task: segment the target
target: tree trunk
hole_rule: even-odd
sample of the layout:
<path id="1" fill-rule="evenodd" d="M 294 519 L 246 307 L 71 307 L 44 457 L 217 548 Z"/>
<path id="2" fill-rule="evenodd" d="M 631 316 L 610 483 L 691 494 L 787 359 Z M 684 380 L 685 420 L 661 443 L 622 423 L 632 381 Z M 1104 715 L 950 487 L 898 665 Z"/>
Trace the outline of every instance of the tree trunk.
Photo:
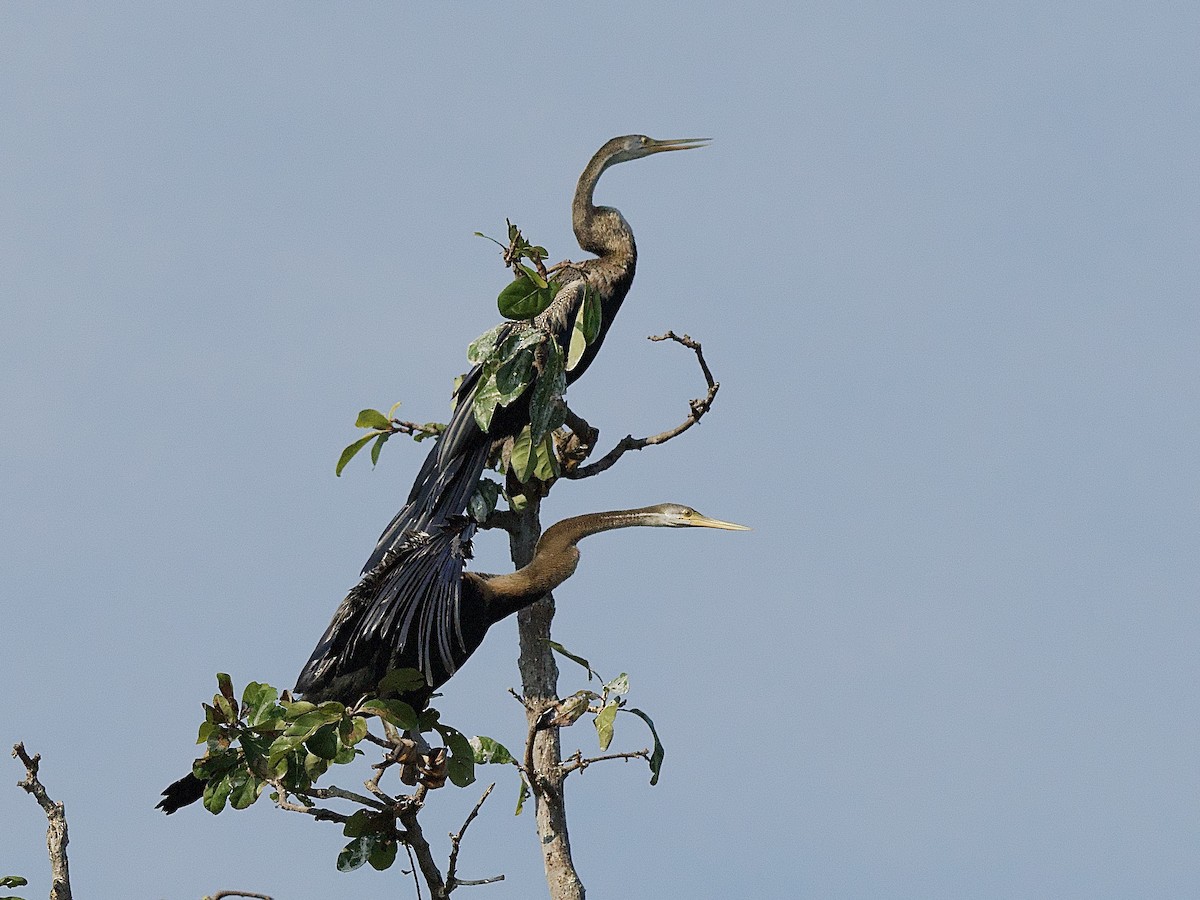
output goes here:
<path id="1" fill-rule="evenodd" d="M 559 729 L 552 727 L 536 731 L 534 736 L 532 786 L 534 791 L 537 829 L 543 853 L 546 878 L 552 900 L 583 900 L 585 891 L 573 864 L 567 827 Z M 531 606 L 519 611 L 518 618 L 520 645 L 519 665 L 529 725 L 531 729 L 544 711 L 556 704 L 558 668 L 548 641 L 555 608 L 553 594 L 547 594 Z M 510 535 L 510 546 L 513 562 L 519 568 L 531 561 L 541 532 L 539 499 L 531 498 Z"/>

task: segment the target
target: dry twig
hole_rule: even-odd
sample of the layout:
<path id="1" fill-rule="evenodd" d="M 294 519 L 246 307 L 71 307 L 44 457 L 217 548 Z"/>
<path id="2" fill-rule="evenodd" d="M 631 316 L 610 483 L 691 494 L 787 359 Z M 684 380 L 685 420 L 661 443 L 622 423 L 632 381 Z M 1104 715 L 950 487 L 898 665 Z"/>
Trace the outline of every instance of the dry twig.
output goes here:
<path id="1" fill-rule="evenodd" d="M 715 381 L 703 354 L 701 344 L 685 334 L 681 336 L 669 330 L 663 335 L 651 336 L 647 339 L 655 342 L 672 340 L 693 351 L 696 356 L 707 384 L 707 396 L 689 401 L 690 413 L 682 423 L 671 429 L 646 438 L 638 438 L 628 435 L 603 457 L 590 465 L 571 468 L 564 465 L 562 477 L 573 480 L 588 478 L 605 471 L 613 465 L 629 450 L 640 450 L 648 446 L 662 444 L 682 434 L 699 422 L 711 407 L 720 388 L 720 383 Z M 579 418 L 580 425 L 591 435 L 596 432 Z"/>
<path id="2" fill-rule="evenodd" d="M 12 756 L 19 758 L 26 768 L 26 777 L 17 785 L 34 797 L 45 813 L 48 821 L 47 843 L 52 872 L 52 884 L 50 900 L 72 900 L 66 849 L 68 842 L 67 824 L 63 802 L 53 802 L 38 778 L 40 754 L 29 757 L 22 741 L 13 746 Z"/>

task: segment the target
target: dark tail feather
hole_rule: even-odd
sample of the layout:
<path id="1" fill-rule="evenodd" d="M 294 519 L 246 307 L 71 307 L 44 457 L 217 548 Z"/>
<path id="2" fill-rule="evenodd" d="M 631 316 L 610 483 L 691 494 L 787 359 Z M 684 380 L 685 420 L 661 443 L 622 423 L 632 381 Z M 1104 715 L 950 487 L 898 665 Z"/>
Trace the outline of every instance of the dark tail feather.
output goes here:
<path id="1" fill-rule="evenodd" d="M 183 807 L 191 804 L 201 799 L 207 784 L 190 773 L 168 786 L 162 793 L 163 798 L 156 806 L 167 814 L 171 814 Z"/>

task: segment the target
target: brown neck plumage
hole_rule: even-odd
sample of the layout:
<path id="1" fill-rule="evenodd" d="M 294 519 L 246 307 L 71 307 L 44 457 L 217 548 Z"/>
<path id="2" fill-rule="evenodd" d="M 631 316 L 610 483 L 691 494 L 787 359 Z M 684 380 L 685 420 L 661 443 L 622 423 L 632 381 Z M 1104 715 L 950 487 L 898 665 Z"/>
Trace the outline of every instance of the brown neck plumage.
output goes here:
<path id="1" fill-rule="evenodd" d="M 495 622 L 530 604 L 562 583 L 574 573 L 579 561 L 578 541 L 590 535 L 609 530 L 647 524 L 648 508 L 595 513 L 568 518 L 553 525 L 545 531 L 539 541 L 533 558 L 530 563 L 513 573 L 491 577 L 482 583 L 487 599 L 491 621 Z"/>

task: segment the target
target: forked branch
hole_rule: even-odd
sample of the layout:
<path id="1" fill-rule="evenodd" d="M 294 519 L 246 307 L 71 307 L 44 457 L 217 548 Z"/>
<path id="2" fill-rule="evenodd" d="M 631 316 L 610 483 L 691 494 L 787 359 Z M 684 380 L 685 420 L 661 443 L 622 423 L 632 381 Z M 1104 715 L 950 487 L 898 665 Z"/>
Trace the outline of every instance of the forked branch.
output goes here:
<path id="1" fill-rule="evenodd" d="M 13 746 L 12 756 L 21 760 L 26 770 L 26 777 L 17 784 L 33 797 L 43 809 L 48 820 L 47 843 L 52 872 L 52 884 L 50 900 L 72 900 L 66 849 L 68 842 L 67 824 L 63 802 L 53 802 L 37 776 L 41 758 L 39 754 L 29 756 L 21 741 Z"/>

